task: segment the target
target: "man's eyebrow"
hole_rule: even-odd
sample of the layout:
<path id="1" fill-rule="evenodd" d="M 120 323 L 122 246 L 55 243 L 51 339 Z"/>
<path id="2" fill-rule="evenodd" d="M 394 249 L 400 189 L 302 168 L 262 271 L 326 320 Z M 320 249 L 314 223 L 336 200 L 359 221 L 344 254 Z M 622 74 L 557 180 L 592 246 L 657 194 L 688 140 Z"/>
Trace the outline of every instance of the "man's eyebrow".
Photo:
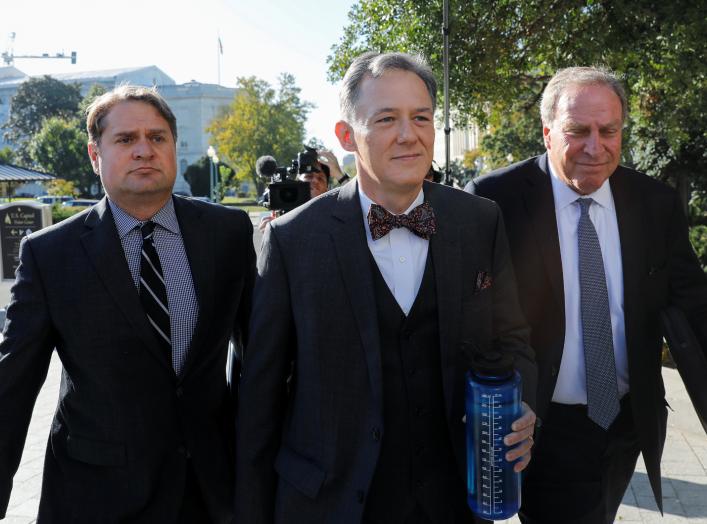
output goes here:
<path id="1" fill-rule="evenodd" d="M 113 136 L 120 137 L 129 136 L 133 136 L 138 134 L 138 130 L 120 130 L 113 133 Z M 156 134 L 164 134 L 169 131 L 165 128 L 154 128 L 147 130 L 147 134 L 153 135 Z"/>
<path id="2" fill-rule="evenodd" d="M 372 116 L 376 116 L 382 113 L 399 112 L 400 110 L 399 108 L 387 107 L 376 109 Z M 414 109 L 414 113 L 427 112 L 432 113 L 432 109 L 426 106 L 425 107 L 421 107 Z"/>

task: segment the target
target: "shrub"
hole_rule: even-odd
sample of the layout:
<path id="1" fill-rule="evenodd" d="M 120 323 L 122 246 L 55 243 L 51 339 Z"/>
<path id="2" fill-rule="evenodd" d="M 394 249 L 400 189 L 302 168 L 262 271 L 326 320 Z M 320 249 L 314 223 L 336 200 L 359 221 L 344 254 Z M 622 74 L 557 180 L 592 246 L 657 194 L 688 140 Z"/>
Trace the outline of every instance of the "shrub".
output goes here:
<path id="1" fill-rule="evenodd" d="M 52 207 L 52 223 L 57 223 L 62 221 L 85 209 L 84 207 L 75 207 L 63 206 L 59 204 L 54 204 Z"/>
<path id="2" fill-rule="evenodd" d="M 707 225 L 696 225 L 691 228 L 689 233 L 691 242 L 701 264 L 703 269 L 707 272 Z"/>

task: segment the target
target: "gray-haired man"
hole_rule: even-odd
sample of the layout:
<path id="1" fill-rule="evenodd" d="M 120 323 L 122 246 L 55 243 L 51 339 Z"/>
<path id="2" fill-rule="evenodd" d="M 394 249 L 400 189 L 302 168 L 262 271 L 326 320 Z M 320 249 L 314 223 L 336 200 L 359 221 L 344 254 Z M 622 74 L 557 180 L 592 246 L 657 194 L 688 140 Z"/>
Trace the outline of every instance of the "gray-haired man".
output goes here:
<path id="1" fill-rule="evenodd" d="M 335 128 L 342 147 L 356 155 L 357 180 L 329 192 L 271 223 L 265 235 L 259 266 L 251 328 L 252 337 L 245 354 L 237 444 L 237 521 L 250 524 L 470 523 L 475 521 L 466 505 L 463 406 L 465 345 L 486 349 L 493 347 L 512 355 L 527 384 L 527 401 L 532 406 L 535 378 L 533 358 L 515 294 L 514 280 L 498 208 L 492 203 L 437 184 L 423 182 L 432 162 L 436 84 L 428 67 L 419 59 L 404 54 L 366 54 L 356 59 L 345 76 L 341 95 L 342 119 Z M 520 445 L 508 454 L 509 461 L 523 457 L 515 466 L 519 471 L 527 465 L 535 416 L 527 406 L 524 416 L 516 421 L 507 443 Z"/>
<path id="2" fill-rule="evenodd" d="M 619 165 L 626 100 L 621 84 L 613 74 L 599 68 L 577 67 L 559 71 L 545 89 L 540 110 L 547 152 L 471 182 L 467 190 L 496 201 L 503 210 L 523 310 L 532 330 L 531 344 L 538 356 L 538 415 L 543 421 L 531 465 L 524 480 L 521 520 L 526 523 L 612 523 L 633 472 L 641 451 L 658 505 L 662 508 L 660 470 L 667 415 L 660 369 L 662 341 L 659 312 L 668 305 L 677 305 L 688 315 L 705 351 L 707 347 L 707 282 L 688 241 L 685 217 L 675 191 L 643 174 Z"/>

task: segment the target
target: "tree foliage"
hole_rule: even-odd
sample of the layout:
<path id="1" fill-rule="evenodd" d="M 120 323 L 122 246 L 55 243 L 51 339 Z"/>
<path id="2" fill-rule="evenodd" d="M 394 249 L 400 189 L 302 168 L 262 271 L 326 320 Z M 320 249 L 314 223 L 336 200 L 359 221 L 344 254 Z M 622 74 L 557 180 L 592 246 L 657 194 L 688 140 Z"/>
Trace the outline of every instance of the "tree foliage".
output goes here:
<path id="1" fill-rule="evenodd" d="M 25 153 L 30 165 L 72 182 L 82 196 L 92 196 L 92 188 L 97 181 L 87 154 L 87 145 L 88 137 L 85 127 L 85 110 L 92 101 L 106 91 L 101 85 L 93 85 L 83 99 L 79 99 L 72 112 L 65 116 L 48 116 L 43 119 L 39 130 L 31 134 L 25 146 Z"/>
<path id="2" fill-rule="evenodd" d="M 501 135 L 486 141 L 484 148 L 491 156 L 493 164 L 509 154 L 523 156 L 541 135 L 538 107 L 539 97 L 547 82 L 558 68 L 576 65 L 604 64 L 624 75 L 630 106 L 624 162 L 663 179 L 689 178 L 693 188 L 705 188 L 707 184 L 707 60 L 707 20 L 704 1 L 657 2 L 653 0 L 466 0 L 462 2 L 450 1 L 450 105 L 455 108 L 461 124 L 470 117 L 484 127 L 489 123 L 491 135 Z M 360 0 L 349 12 L 349 23 L 329 59 L 330 80 L 340 79 L 355 55 L 367 50 L 419 52 L 428 58 L 438 78 L 442 78 L 442 0 Z"/>
<path id="3" fill-rule="evenodd" d="M 80 123 L 77 119 L 66 119 L 59 117 L 52 117 L 44 121 L 41 129 L 32 138 L 29 145 L 29 154 L 34 163 L 46 171 L 56 176 L 73 182 L 81 194 L 86 195 L 90 194 L 92 185 L 97 181 L 96 176 L 93 172 L 87 153 L 87 136 Z"/>
<path id="4" fill-rule="evenodd" d="M 79 192 L 74 183 L 70 181 L 60 178 L 56 178 L 50 181 L 47 185 L 47 194 L 54 196 L 64 196 L 66 195 L 74 197 L 78 196 Z"/>
<path id="5" fill-rule="evenodd" d="M 0 149 L 0 163 L 9 164 L 13 164 L 15 156 L 13 150 L 7 146 Z"/>
<path id="6" fill-rule="evenodd" d="M 209 196 L 210 188 L 210 168 L 211 170 L 210 159 L 205 155 L 187 167 L 184 173 L 184 178 L 189 184 L 193 196 Z"/>
<path id="7" fill-rule="evenodd" d="M 264 155 L 273 155 L 280 164 L 289 164 L 301 149 L 305 136 L 305 123 L 308 114 L 313 105 L 300 99 L 300 88 L 296 86 L 294 76 L 284 73 L 279 78 L 279 84 L 276 90 L 266 82 L 255 77 L 239 78 L 237 82 L 238 91 L 232 103 L 226 112 L 214 120 L 208 128 L 219 154 L 234 170 L 238 181 L 251 178 L 261 193 L 266 182 L 257 177 L 255 170 L 256 159 Z"/>
<path id="8" fill-rule="evenodd" d="M 31 78 L 20 85 L 11 102 L 10 114 L 7 122 L 3 125 L 5 140 L 18 146 L 18 154 L 24 162 L 28 161 L 28 146 L 32 137 L 40 131 L 45 120 L 52 117 L 67 118 L 73 118 L 77 116 L 78 107 L 81 100 L 80 88 L 78 84 L 66 84 L 49 76 Z"/>

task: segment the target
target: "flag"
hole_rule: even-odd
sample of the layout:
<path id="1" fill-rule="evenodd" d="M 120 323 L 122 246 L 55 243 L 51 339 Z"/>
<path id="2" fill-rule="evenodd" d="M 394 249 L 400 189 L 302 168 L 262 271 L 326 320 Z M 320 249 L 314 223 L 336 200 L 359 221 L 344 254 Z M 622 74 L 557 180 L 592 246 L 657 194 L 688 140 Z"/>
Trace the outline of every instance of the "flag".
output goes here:
<path id="1" fill-rule="evenodd" d="M 222 42 L 220 36 L 218 38 L 218 47 L 220 55 L 223 55 L 223 47 Z"/>

